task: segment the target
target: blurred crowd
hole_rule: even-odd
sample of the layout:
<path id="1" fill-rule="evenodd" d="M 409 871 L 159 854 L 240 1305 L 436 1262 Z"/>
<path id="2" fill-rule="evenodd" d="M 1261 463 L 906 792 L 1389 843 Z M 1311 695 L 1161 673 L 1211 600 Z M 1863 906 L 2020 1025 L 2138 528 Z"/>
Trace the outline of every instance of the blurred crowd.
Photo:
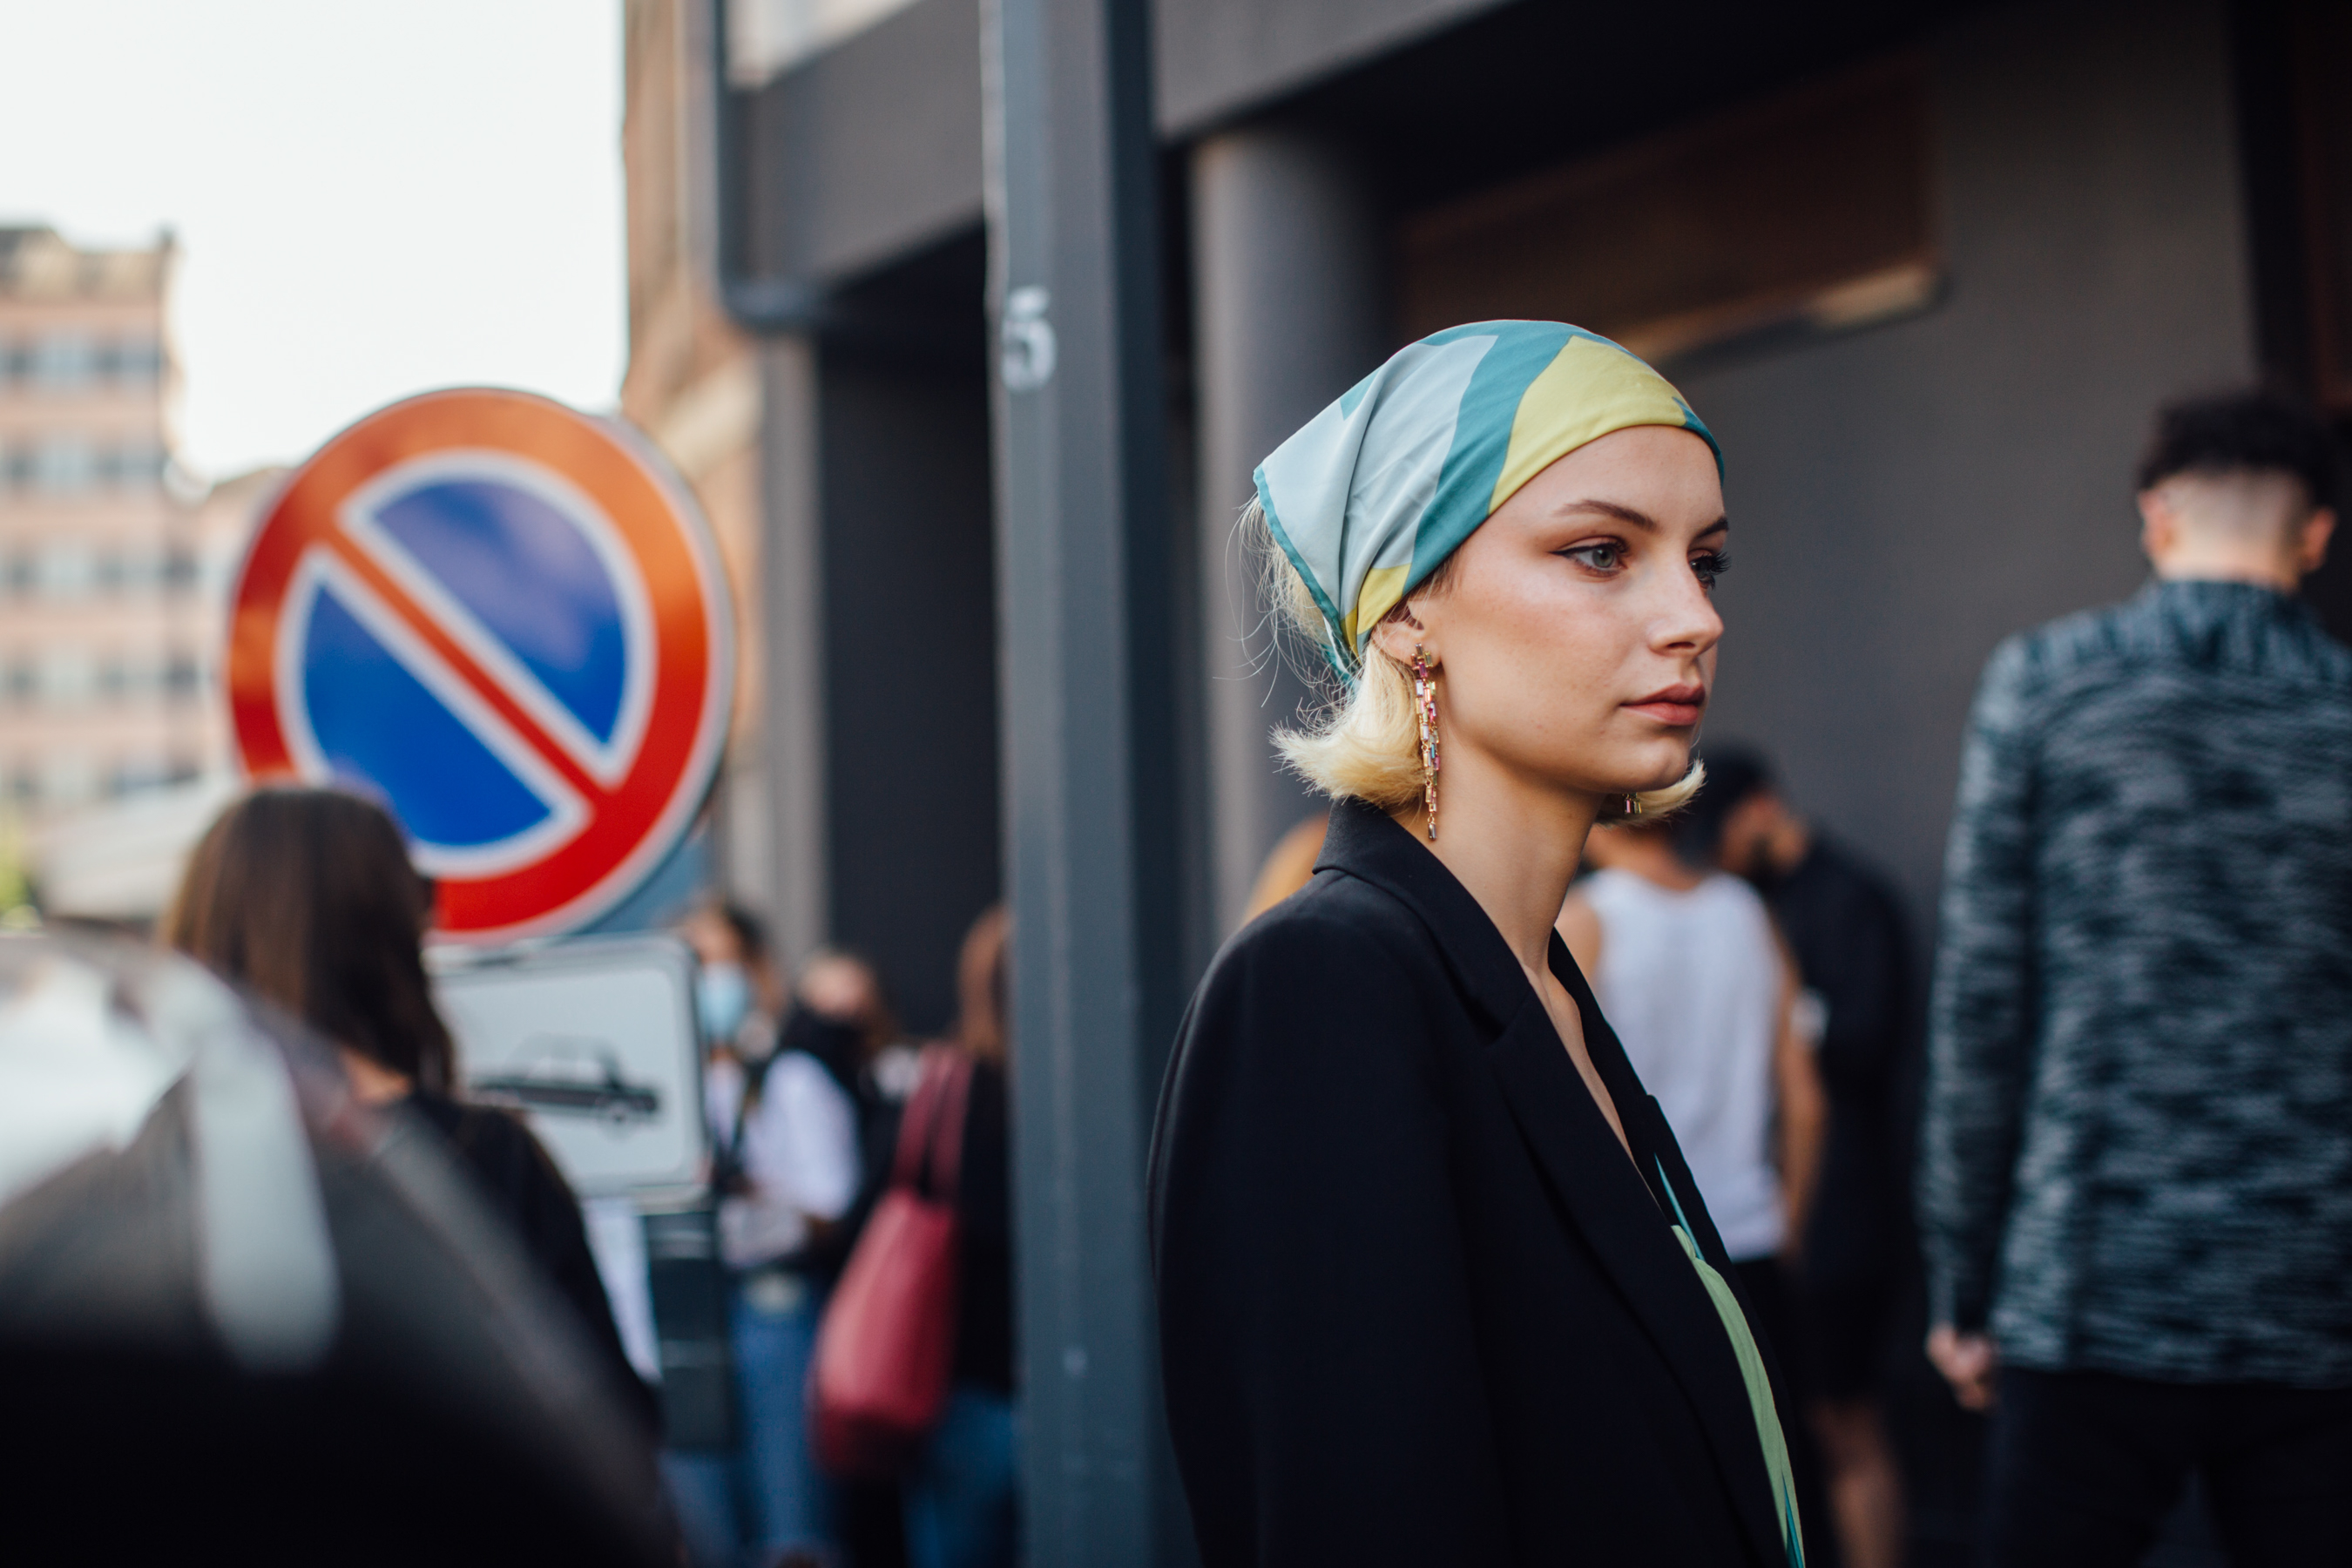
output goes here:
<path id="1" fill-rule="evenodd" d="M 735 1441 L 719 1450 L 673 1450 L 666 1461 L 695 1564 L 807 1561 L 873 1568 L 1007 1568 L 1015 1559 L 1018 1479 L 1007 1083 L 1011 1040 L 1004 993 L 1008 922 L 1001 909 L 983 912 L 965 938 L 958 966 L 959 1015 L 948 1038 L 923 1047 L 902 1037 L 882 978 L 865 958 L 835 948 L 817 952 L 787 984 L 757 917 L 737 906 L 701 909 L 682 928 L 699 958 L 696 1012 L 708 1052 L 704 1079 L 719 1258 L 729 1277 L 729 1331 L 737 1394 Z M 825 1456 L 810 1415 L 810 1372 L 834 1292 L 890 1187 L 921 1179 L 953 1206 L 956 1250 L 945 1401 L 911 1452 Z M 928 1085 L 942 1084 L 960 1056 L 969 1062 L 958 1092 L 961 1126 L 918 1128 L 910 1110 Z M 917 1132 L 953 1153 L 914 1173 Z"/>

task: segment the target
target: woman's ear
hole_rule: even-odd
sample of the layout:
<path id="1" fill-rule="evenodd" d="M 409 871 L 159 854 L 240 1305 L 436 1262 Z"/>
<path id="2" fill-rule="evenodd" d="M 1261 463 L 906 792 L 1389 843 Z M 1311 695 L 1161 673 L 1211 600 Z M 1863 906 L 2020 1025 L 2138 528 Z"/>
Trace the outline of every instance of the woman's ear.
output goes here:
<path id="1" fill-rule="evenodd" d="M 1421 648 L 1433 664 L 1441 662 L 1430 629 L 1417 614 L 1419 606 L 1413 600 L 1400 602 L 1374 628 L 1371 642 L 1399 663 L 1409 665 L 1417 648 Z"/>

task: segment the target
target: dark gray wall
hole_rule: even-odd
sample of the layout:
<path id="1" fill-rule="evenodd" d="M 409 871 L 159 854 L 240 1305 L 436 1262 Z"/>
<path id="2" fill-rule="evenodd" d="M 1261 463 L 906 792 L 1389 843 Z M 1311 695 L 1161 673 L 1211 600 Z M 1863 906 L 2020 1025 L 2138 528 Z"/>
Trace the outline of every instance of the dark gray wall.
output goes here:
<path id="1" fill-rule="evenodd" d="M 1895 874 L 1925 939 L 1952 797 L 1961 726 L 1981 662 L 2001 636 L 2067 611 L 2127 595 L 2143 580 L 2128 476 L 2153 406 L 2165 396 L 2251 375 L 2253 344 L 2240 208 L 2224 7 L 2216 2 L 2006 8 L 1951 25 L 1932 46 L 1949 289 L 1942 304 L 1905 322 L 1738 365 L 1668 369 L 1726 447 L 1735 567 L 1720 593 L 1728 629 L 1709 736 L 1759 742 L 1779 756 L 1799 801 Z"/>
<path id="2" fill-rule="evenodd" d="M 1156 114 L 1163 134 L 1181 138 L 1467 17 L 1500 5 L 1505 0 L 1157 0 L 1154 9 Z"/>
<path id="3" fill-rule="evenodd" d="M 821 353 L 820 400 L 827 793 L 831 937 L 876 959 L 911 1030 L 943 1031 L 954 1013 L 953 963 L 969 922 L 998 896 L 1000 848 L 990 434 L 985 384 L 979 358 L 911 360 L 829 347 Z"/>
<path id="4" fill-rule="evenodd" d="M 982 205 L 980 0 L 922 0 L 773 79 L 756 93 L 748 117 L 745 179 L 751 203 L 749 262 L 755 272 L 798 279 L 840 281 L 911 253 L 978 220 Z M 1162 132 L 1175 140 L 1478 13 L 1494 9 L 1505 0 L 1160 0 L 1155 8 L 1155 92 Z"/>
<path id="5" fill-rule="evenodd" d="M 837 280 L 909 254 L 980 219 L 982 184 L 979 0 L 922 0 L 768 83 L 751 105 L 746 152 L 752 270 L 790 279 Z"/>

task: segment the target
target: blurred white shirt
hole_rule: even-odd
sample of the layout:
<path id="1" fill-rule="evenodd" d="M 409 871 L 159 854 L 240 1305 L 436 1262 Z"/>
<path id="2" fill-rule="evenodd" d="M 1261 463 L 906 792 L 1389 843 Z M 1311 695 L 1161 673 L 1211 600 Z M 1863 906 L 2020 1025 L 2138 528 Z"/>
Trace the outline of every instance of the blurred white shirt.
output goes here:
<path id="1" fill-rule="evenodd" d="M 1783 1002 L 1784 975 L 1769 911 L 1759 897 L 1740 879 L 1717 873 L 1686 892 L 1663 889 L 1628 872 L 1609 868 L 1578 885 L 1602 928 L 1599 974 L 1591 977 L 1596 999 L 1645 1089 L 1658 1100 L 1732 1260 L 1768 1257 L 1780 1249 L 1786 1230 L 1779 1174 L 1773 1163 L 1769 1135 L 1776 1107 L 1774 1058 Z"/>
<path id="2" fill-rule="evenodd" d="M 740 1160 L 751 1191 L 721 1198 L 718 1218 L 721 1258 L 730 1268 L 745 1269 L 790 1257 L 808 1242 L 811 1218 L 826 1222 L 843 1216 L 856 1198 L 860 1174 L 856 1105 L 823 1065 L 803 1051 L 779 1055 L 768 1067 L 761 1093 L 742 1128 Z M 720 1058 L 709 1064 L 705 1075 L 706 1110 L 715 1141 L 722 1148 L 732 1144 L 747 1081 L 746 1070 L 731 1058 Z"/>

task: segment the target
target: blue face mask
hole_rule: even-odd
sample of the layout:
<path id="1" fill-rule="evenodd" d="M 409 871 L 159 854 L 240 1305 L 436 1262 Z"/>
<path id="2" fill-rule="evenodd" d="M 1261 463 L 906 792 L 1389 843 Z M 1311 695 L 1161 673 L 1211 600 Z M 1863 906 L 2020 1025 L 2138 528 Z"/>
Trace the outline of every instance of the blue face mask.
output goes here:
<path id="1" fill-rule="evenodd" d="M 724 963 L 707 965 L 698 973 L 695 997 L 698 1024 L 707 1043 L 731 1043 L 749 1015 L 751 998 L 748 975 L 740 964 Z"/>

